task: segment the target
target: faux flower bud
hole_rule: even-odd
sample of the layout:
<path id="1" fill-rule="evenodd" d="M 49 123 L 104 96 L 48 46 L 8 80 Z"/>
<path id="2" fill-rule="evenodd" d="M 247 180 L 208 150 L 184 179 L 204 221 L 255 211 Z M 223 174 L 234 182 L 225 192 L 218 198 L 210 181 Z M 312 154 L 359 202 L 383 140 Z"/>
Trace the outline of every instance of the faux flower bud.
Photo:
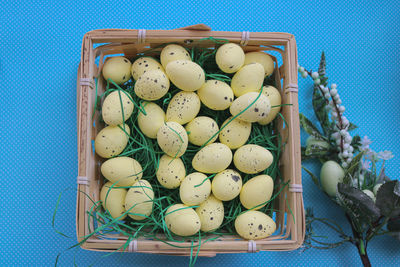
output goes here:
<path id="1" fill-rule="evenodd" d="M 313 72 L 311 76 L 312 76 L 313 79 L 317 79 L 319 76 L 318 72 Z"/>
<path id="2" fill-rule="evenodd" d="M 337 84 L 333 83 L 335 84 L 331 84 L 331 87 L 332 89 L 336 89 L 337 88 Z"/>
<path id="3" fill-rule="evenodd" d="M 337 95 L 337 90 L 335 89 L 331 89 L 330 94 L 333 96 Z"/>

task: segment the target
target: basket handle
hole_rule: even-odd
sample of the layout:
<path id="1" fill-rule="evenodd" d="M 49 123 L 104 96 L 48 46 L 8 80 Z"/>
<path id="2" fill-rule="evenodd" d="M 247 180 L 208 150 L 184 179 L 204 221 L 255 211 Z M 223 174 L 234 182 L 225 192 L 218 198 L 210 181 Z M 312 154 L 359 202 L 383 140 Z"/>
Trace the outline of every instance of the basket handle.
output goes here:
<path id="1" fill-rule="evenodd" d="M 178 30 L 183 30 L 200 31 L 211 31 L 211 28 L 208 26 L 204 24 L 195 24 L 197 25 L 192 25 L 180 28 L 175 29 Z"/>

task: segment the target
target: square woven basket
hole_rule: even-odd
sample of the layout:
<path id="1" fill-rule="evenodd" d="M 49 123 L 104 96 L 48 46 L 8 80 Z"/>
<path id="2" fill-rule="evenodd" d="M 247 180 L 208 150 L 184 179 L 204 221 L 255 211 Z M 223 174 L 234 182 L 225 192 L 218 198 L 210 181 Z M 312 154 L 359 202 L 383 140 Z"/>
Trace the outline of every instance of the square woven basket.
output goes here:
<path id="1" fill-rule="evenodd" d="M 282 95 L 282 104 L 291 104 L 282 106 L 281 112 L 286 122 L 278 117 L 278 131 L 286 142 L 279 161 L 283 182 L 289 182 L 289 186 L 285 187 L 274 203 L 275 214 L 274 218 L 277 224 L 277 231 L 271 236 L 262 240 L 252 241 L 244 240 L 236 236 L 224 236 L 212 241 L 201 244 L 199 256 L 214 256 L 218 253 L 236 253 L 266 251 L 285 251 L 297 249 L 303 242 L 305 231 L 305 217 L 303 203 L 301 181 L 301 160 L 300 137 L 297 83 L 297 54 L 296 43 L 293 35 L 286 33 L 254 32 L 235 32 L 213 31 L 204 23 L 173 30 L 135 30 L 113 29 L 96 30 L 88 32 L 83 39 L 80 64 L 78 69 L 77 92 L 78 154 L 78 185 L 76 219 L 77 238 L 79 242 L 90 233 L 88 222 L 88 213 L 92 203 L 83 192 L 90 196 L 95 201 L 99 200 L 99 193 L 103 182 L 100 173 L 101 158 L 93 153 L 92 144 L 96 135 L 102 128 L 97 114 L 92 118 L 96 96 L 95 84 L 94 79 L 98 77 L 98 96 L 104 92 L 106 83 L 100 74 L 105 57 L 109 55 L 123 54 L 128 58 L 132 58 L 142 52 L 164 43 L 175 42 L 189 48 L 197 40 L 209 37 L 225 39 L 241 45 L 245 52 L 252 51 L 265 51 L 274 55 L 276 84 Z M 190 248 L 177 248 L 160 241 L 141 238 L 131 241 L 126 252 L 134 252 L 177 255 L 190 255 Z M 117 250 L 127 241 L 127 237 L 120 235 L 110 235 L 111 239 L 101 238 L 94 235 L 81 245 L 83 249 L 109 252 Z M 201 41 L 202 46 L 214 47 L 216 43 L 205 41 Z M 190 247 L 191 242 L 178 244 Z"/>

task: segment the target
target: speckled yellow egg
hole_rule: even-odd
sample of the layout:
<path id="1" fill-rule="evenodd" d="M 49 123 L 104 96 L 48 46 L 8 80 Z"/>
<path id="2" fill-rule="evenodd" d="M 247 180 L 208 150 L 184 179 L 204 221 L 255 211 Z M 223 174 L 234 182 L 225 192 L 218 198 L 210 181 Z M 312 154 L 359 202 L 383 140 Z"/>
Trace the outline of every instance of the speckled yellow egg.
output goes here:
<path id="1" fill-rule="evenodd" d="M 265 148 L 258 145 L 253 144 L 249 144 L 241 147 L 237 149 L 234 155 L 233 160 L 235 167 L 242 172 L 250 174 L 254 174 L 265 170 L 272 164 L 273 160 L 273 156 L 270 151 Z"/>
<path id="2" fill-rule="evenodd" d="M 213 143 L 206 146 L 196 153 L 192 161 L 192 165 L 194 169 L 200 172 L 207 173 L 216 173 L 220 172 L 224 170 L 231 164 L 232 160 L 232 152 L 229 147 L 223 144 L 219 143 Z"/>
<path id="3" fill-rule="evenodd" d="M 205 82 L 205 74 L 203 69 L 196 63 L 189 60 L 177 60 L 169 63 L 166 67 L 166 72 L 169 78 L 174 85 L 180 89 L 184 91 L 195 91 L 199 89 Z"/>
<path id="4" fill-rule="evenodd" d="M 265 75 L 265 77 L 273 73 L 274 69 L 274 62 L 271 56 L 268 54 L 264 52 L 249 52 L 245 54 L 244 66 L 245 65 L 247 65 L 251 63 L 258 63 L 262 65 L 264 69 Z"/>
<path id="5" fill-rule="evenodd" d="M 273 192 L 274 187 L 274 183 L 272 178 L 268 175 L 259 175 L 252 178 L 247 181 L 243 186 L 240 193 L 240 200 L 242 205 L 247 209 L 252 209 L 257 210 L 265 206 L 267 204 L 263 204 L 270 200 Z"/>
<path id="6" fill-rule="evenodd" d="M 162 151 L 168 155 L 175 158 L 182 156 L 185 152 L 187 148 L 188 142 L 188 137 L 185 129 L 179 124 L 175 122 L 167 122 L 160 128 L 157 134 L 157 141 Z"/>
<path id="7" fill-rule="evenodd" d="M 205 174 L 199 172 L 195 172 L 186 176 L 183 180 L 179 188 L 180 196 L 181 201 L 186 205 L 190 206 L 194 205 L 198 205 L 205 201 L 209 196 L 211 192 L 211 183 Z"/>
<path id="8" fill-rule="evenodd" d="M 194 209 L 182 204 L 176 204 L 169 207 L 166 212 L 165 217 L 165 222 L 169 230 L 175 234 L 181 236 L 190 236 L 196 234 L 200 230 L 201 226 L 200 219 Z"/>
<path id="9" fill-rule="evenodd" d="M 102 203 L 103 208 L 109 212 L 110 214 L 114 219 L 119 217 L 126 212 L 124 207 L 126 194 L 127 194 L 127 190 L 124 188 L 114 188 L 117 187 L 117 186 L 110 182 L 106 182 L 108 183 L 104 184 L 100 192 L 100 199 Z M 126 214 L 119 219 L 122 220 L 126 217 Z"/>
<path id="10" fill-rule="evenodd" d="M 237 171 L 230 169 L 226 169 L 215 176 L 212 181 L 212 192 L 215 197 L 222 201 L 229 201 L 233 199 L 239 195 L 242 188 L 242 180 L 240 175 Z"/>
<path id="11" fill-rule="evenodd" d="M 143 110 L 145 111 L 146 115 L 144 113 L 140 112 L 139 111 L 137 119 L 138 121 L 138 125 L 143 134 L 148 137 L 154 139 L 157 137 L 157 133 L 159 129 L 165 122 L 165 113 L 161 107 L 160 107 L 156 104 L 152 102 L 143 102 L 142 105 Z"/>
<path id="12" fill-rule="evenodd" d="M 194 119 L 187 124 L 185 128 L 188 133 L 189 142 L 200 147 L 208 141 L 210 141 L 206 144 L 211 144 L 217 140 L 218 136 L 217 132 L 220 130 L 216 122 L 212 118 L 204 116 L 199 116 Z"/>
<path id="13" fill-rule="evenodd" d="M 161 52 L 160 57 L 161 62 L 165 69 L 169 62 L 179 60 L 187 60 L 191 61 L 191 58 L 189 52 L 183 47 L 179 45 L 173 44 L 171 44 L 164 47 Z"/>
<path id="14" fill-rule="evenodd" d="M 257 122 L 261 125 L 265 125 L 268 124 L 273 121 L 279 112 L 280 112 L 281 108 L 279 105 L 281 105 L 281 95 L 280 93 L 275 87 L 271 86 L 265 86 L 263 87 L 263 91 L 262 93 L 266 95 L 270 101 L 271 109 L 267 116 L 259 121 Z M 273 107 L 276 106 L 278 107 Z"/>
<path id="15" fill-rule="evenodd" d="M 129 94 L 126 92 L 118 91 L 114 91 L 109 94 L 104 100 L 102 107 L 102 117 L 105 123 L 109 125 L 115 126 L 116 125 L 121 124 L 128 119 L 131 115 L 134 109 L 134 105 L 130 98 Z"/>
<path id="16" fill-rule="evenodd" d="M 190 92 L 181 91 L 174 95 L 170 101 L 167 109 L 166 116 L 166 121 L 172 121 L 177 122 L 182 125 L 187 123 L 192 120 L 196 117 L 200 110 L 200 100 L 196 93 Z"/>
<path id="17" fill-rule="evenodd" d="M 131 63 L 128 59 L 124 57 L 119 56 L 117 57 L 112 57 L 107 59 L 104 64 L 102 69 L 102 73 L 105 80 L 111 79 L 113 81 L 117 84 L 122 84 L 126 82 L 130 79 L 131 75 L 130 71 L 131 69 Z"/>
<path id="18" fill-rule="evenodd" d="M 142 57 L 135 60 L 136 61 L 132 64 L 131 71 L 132 76 L 136 81 L 143 74 L 149 71 L 155 70 L 159 70 L 165 72 L 163 66 L 156 60 L 150 57 Z"/>
<path id="19" fill-rule="evenodd" d="M 157 179 L 162 186 L 168 189 L 178 188 L 186 175 L 186 171 L 183 162 L 180 158 L 174 158 L 165 154 L 160 158 L 158 168 L 156 174 Z"/>
<path id="20" fill-rule="evenodd" d="M 249 92 L 256 92 L 260 91 L 263 83 L 264 77 L 264 69 L 262 65 L 258 63 L 252 63 L 242 67 L 232 78 L 231 87 L 233 91 L 235 96 L 238 97 Z"/>
<path id="21" fill-rule="evenodd" d="M 139 98 L 150 101 L 157 100 L 164 96 L 168 91 L 170 86 L 170 82 L 165 73 L 160 70 L 153 70 L 145 73 L 140 76 L 136 82 L 134 87 L 135 93 Z"/>
<path id="22" fill-rule="evenodd" d="M 228 146 L 229 148 L 234 149 L 238 148 L 244 145 L 247 141 L 250 135 L 251 131 L 251 124 L 252 123 L 237 119 L 231 120 L 234 117 L 230 117 L 222 124 L 220 133 L 219 134 L 219 141 L 224 144 Z M 227 125 L 224 127 L 222 126 Z"/>
<path id="23" fill-rule="evenodd" d="M 213 110 L 224 110 L 230 107 L 234 99 L 234 95 L 232 90 L 229 85 L 224 82 L 216 80 L 207 80 L 201 88 L 197 92 L 198 95 L 202 103 L 209 108 Z"/>
<path id="24" fill-rule="evenodd" d="M 115 126 L 108 126 L 102 129 L 97 135 L 95 139 L 95 152 L 100 156 L 104 158 L 110 158 L 114 156 L 119 155 L 125 148 L 127 144 L 129 139 L 130 129 L 127 124 L 123 125 L 122 124 Z"/>
<path id="25" fill-rule="evenodd" d="M 211 194 L 197 209 L 196 207 L 196 212 L 200 218 L 201 226 L 201 231 L 206 232 L 213 231 L 219 228 L 223 222 L 224 216 L 224 207 L 222 201 L 216 198 Z"/>
<path id="26" fill-rule="evenodd" d="M 243 111 L 237 118 L 248 122 L 256 122 L 266 118 L 270 112 L 271 106 L 269 100 L 267 96 L 263 94 L 259 95 L 259 93 L 255 92 L 251 92 L 245 94 L 234 100 L 230 108 L 230 112 L 234 117 L 238 114 Z"/>
<path id="27" fill-rule="evenodd" d="M 142 167 L 139 162 L 132 158 L 128 157 L 115 157 L 104 162 L 101 166 L 101 172 L 104 177 L 111 182 L 117 185 L 122 186 L 130 186 L 134 184 L 137 180 L 141 179 L 142 175 Z"/>
<path id="28" fill-rule="evenodd" d="M 143 220 L 147 218 L 152 212 L 153 206 L 154 193 L 153 189 L 151 185 L 148 181 L 144 180 L 139 180 L 129 189 L 126 195 L 125 202 L 125 208 L 128 213 L 128 216 L 135 220 Z"/>
<path id="29" fill-rule="evenodd" d="M 265 238 L 271 235 L 275 232 L 276 228 L 276 224 L 271 217 L 259 211 L 252 210 L 244 212 L 237 217 L 235 221 L 235 228 L 238 235 L 245 239 L 252 240 L 256 240 Z"/>
<path id="30" fill-rule="evenodd" d="M 216 53 L 216 62 L 218 66 L 223 72 L 228 73 L 232 73 L 236 72 L 243 66 L 245 59 L 245 55 L 243 49 L 238 45 L 234 43 L 228 43 L 223 45 L 219 48 L 218 49 Z"/>

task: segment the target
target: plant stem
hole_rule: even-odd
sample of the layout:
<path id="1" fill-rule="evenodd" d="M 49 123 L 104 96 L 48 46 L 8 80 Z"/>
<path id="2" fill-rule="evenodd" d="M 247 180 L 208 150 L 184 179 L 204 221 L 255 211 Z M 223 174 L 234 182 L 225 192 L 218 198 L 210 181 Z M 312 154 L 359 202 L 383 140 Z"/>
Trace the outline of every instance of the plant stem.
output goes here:
<path id="1" fill-rule="evenodd" d="M 371 264 L 366 250 L 366 246 L 364 246 L 364 240 L 360 239 L 358 244 L 357 245 L 361 261 L 362 261 L 364 267 L 371 267 Z"/>

